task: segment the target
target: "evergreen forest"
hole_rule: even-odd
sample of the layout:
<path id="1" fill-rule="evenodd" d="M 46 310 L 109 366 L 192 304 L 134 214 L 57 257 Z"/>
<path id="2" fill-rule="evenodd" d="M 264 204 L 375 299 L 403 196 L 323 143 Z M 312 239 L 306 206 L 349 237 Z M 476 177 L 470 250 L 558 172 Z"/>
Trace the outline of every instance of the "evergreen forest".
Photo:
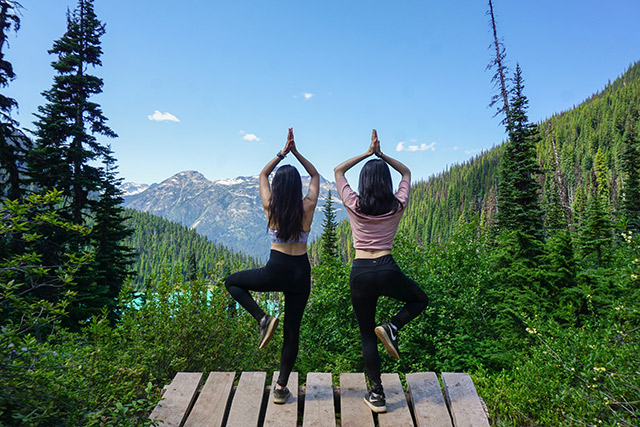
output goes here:
<path id="1" fill-rule="evenodd" d="M 400 361 L 382 352 L 382 372 L 469 372 L 486 406 L 492 426 L 632 426 L 640 424 L 640 285 L 640 133 L 637 107 L 640 103 L 640 63 L 633 64 L 618 78 L 574 108 L 537 123 L 529 122 L 525 69 L 506 70 L 504 46 L 498 36 L 489 1 L 495 55 L 490 65 L 498 93 L 492 102 L 506 130 L 503 144 L 411 187 L 411 197 L 394 242 L 393 255 L 402 271 L 419 283 L 430 299 L 426 311 L 400 331 Z M 105 26 L 94 11 L 93 0 L 78 0 L 76 8 L 68 12 L 66 33 L 52 43 L 54 78 L 30 132 L 24 132 L 12 116 L 20 101 L 0 94 L 0 412 L 0 425 L 121 426 L 155 424 L 146 417 L 159 401 L 162 389 L 178 371 L 277 371 L 282 341 L 282 327 L 265 350 L 257 349 L 258 334 L 255 320 L 230 297 L 222 282 L 230 272 L 259 266 L 255 260 L 215 244 L 183 226 L 147 214 L 123 208 L 117 162 L 105 138 L 117 138 L 96 99 L 104 84 L 99 74 Z M 323 234 L 307 249 L 312 263 L 312 290 L 302 323 L 300 349 L 295 368 L 303 379 L 307 372 L 363 372 L 359 332 L 349 296 L 349 271 L 354 252 L 348 221 L 337 223 L 333 203 L 336 196 L 329 194 L 324 207 Z M 0 0 L 0 87 L 7 88 L 17 76 L 5 56 L 7 35 L 20 29 L 21 6 L 16 0 Z M 401 306 L 393 300 L 380 299 L 377 322 L 384 323 Z M 283 312 L 280 294 L 266 294 L 258 301 L 275 314 Z"/>

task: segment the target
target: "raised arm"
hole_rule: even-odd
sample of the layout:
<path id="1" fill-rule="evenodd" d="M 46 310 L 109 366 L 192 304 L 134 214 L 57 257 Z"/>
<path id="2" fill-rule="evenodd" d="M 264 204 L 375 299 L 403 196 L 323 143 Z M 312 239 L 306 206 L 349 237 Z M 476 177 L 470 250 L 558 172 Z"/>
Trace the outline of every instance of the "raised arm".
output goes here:
<path id="1" fill-rule="evenodd" d="M 312 203 L 314 209 L 318 199 L 320 184 L 320 176 L 318 172 L 311 162 L 304 157 L 296 148 L 292 127 L 289 131 L 286 148 L 294 155 L 304 168 L 310 177 L 310 182 L 307 195 L 306 194 L 305 200 Z"/>
<path id="2" fill-rule="evenodd" d="M 275 168 L 284 157 L 290 151 L 289 141 L 287 141 L 284 149 L 277 153 L 275 157 L 266 164 L 259 175 L 259 190 L 262 204 L 265 211 L 268 215 L 268 210 L 271 197 L 271 190 L 269 182 L 269 177 Z M 290 134 L 292 137 L 292 129 L 289 129 Z"/>
<path id="3" fill-rule="evenodd" d="M 360 162 L 375 153 L 376 149 L 375 141 L 377 141 L 377 134 L 374 128 L 372 135 L 371 143 L 367 151 L 364 153 L 349 159 L 343 162 L 334 168 L 334 174 L 336 182 L 340 178 L 344 176 L 347 171 Z"/>
<path id="4" fill-rule="evenodd" d="M 374 128 L 372 136 L 372 144 L 374 147 L 375 152 L 374 154 L 384 161 L 401 174 L 402 178 L 406 180 L 411 184 L 411 172 L 409 168 L 398 160 L 391 157 L 382 153 L 380 146 L 380 142 L 377 137 L 377 133 Z"/>

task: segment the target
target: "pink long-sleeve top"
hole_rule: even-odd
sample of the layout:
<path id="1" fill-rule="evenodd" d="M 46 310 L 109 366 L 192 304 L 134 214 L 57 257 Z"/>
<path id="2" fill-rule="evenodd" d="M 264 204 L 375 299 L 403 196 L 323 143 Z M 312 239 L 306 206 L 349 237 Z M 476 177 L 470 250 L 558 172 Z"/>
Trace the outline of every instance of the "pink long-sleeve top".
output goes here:
<path id="1" fill-rule="evenodd" d="M 410 189 L 410 184 L 408 180 L 402 178 L 395 196 L 400 202 L 402 206 L 395 212 L 391 212 L 377 216 L 366 215 L 358 212 L 359 195 L 352 190 L 344 176 L 338 179 L 336 184 L 338 193 L 347 211 L 350 221 L 354 245 L 355 249 L 377 250 L 391 249 L 398 225 L 408 201 Z"/>

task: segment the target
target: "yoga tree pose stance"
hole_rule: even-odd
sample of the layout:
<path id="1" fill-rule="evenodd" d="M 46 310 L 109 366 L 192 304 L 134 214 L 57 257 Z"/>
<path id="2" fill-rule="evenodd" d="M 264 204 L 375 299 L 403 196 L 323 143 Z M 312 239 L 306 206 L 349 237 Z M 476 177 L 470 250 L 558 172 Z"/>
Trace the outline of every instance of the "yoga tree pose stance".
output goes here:
<path id="1" fill-rule="evenodd" d="M 316 168 L 298 151 L 294 141 L 293 130 L 290 127 L 285 148 L 265 165 L 259 176 L 260 197 L 265 211 L 271 243 L 270 257 L 265 267 L 234 273 L 226 278 L 225 285 L 231 296 L 251 314 L 259 324 L 260 336 L 258 347 L 263 349 L 270 340 L 280 320 L 265 313 L 254 300 L 248 291 L 279 291 L 284 293 L 284 327 L 279 376 L 273 394 L 275 403 L 284 403 L 290 394 L 287 383 L 298 353 L 300 327 L 303 314 L 310 292 L 310 268 L 306 245 L 318 197 L 320 179 Z M 311 178 L 307 195 L 303 199 L 301 178 L 296 168 L 290 165 L 284 165 L 278 168 L 270 186 L 269 177 L 273 170 L 290 151 L 297 158 Z"/>
<path id="2" fill-rule="evenodd" d="M 392 357 L 399 359 L 398 342 L 398 330 L 420 314 L 427 307 L 428 299 L 417 283 L 403 274 L 392 257 L 391 250 L 399 222 L 408 202 L 410 187 L 411 172 L 404 164 L 382 153 L 375 128 L 372 132 L 371 144 L 365 153 L 345 161 L 334 168 L 337 190 L 347 211 L 352 232 L 355 254 L 350 275 L 350 286 L 352 303 L 361 334 L 363 356 L 371 391 L 365 395 L 365 403 L 375 412 L 386 412 L 386 403 L 380 375 L 380 357 L 378 353 L 376 336 L 381 340 L 386 350 Z M 384 325 L 376 326 L 375 317 L 377 301 L 380 296 L 386 296 L 405 302 L 401 310 Z M 345 177 L 346 172 L 361 161 L 374 154 L 379 158 L 368 161 L 362 168 L 359 178 L 359 194 L 352 190 Z M 389 165 L 403 176 L 398 190 L 394 195 Z"/>

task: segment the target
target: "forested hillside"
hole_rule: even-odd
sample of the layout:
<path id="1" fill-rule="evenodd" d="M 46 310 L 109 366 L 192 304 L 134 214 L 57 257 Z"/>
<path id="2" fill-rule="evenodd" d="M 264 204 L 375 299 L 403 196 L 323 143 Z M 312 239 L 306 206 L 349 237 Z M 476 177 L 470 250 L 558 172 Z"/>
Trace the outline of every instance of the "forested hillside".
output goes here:
<path id="1" fill-rule="evenodd" d="M 125 240 L 126 245 L 133 249 L 137 255 L 132 269 L 136 274 L 134 280 L 134 287 L 141 290 L 152 277 L 160 277 L 165 269 L 171 270 L 180 265 L 185 278 L 196 276 L 214 280 L 222 279 L 232 272 L 257 266 L 256 260 L 243 254 L 237 253 L 223 246 L 212 242 L 195 231 L 182 225 L 145 212 L 128 209 L 124 212 L 129 219 L 127 224 L 134 230 L 132 235 Z"/>
<path id="2" fill-rule="evenodd" d="M 538 161 L 543 171 L 540 181 L 543 186 L 543 199 L 547 204 L 552 198 L 552 192 L 556 192 L 571 225 L 574 210 L 582 208 L 592 178 L 595 156 L 600 150 L 607 172 L 607 185 L 609 189 L 609 201 L 615 212 L 619 205 L 622 192 L 622 169 L 621 161 L 625 123 L 632 109 L 640 104 L 640 63 L 635 63 L 623 75 L 575 108 L 552 116 L 538 125 L 540 131 L 537 146 Z M 496 213 L 496 198 L 497 172 L 502 146 L 497 146 L 462 164 L 456 165 L 425 181 L 414 183 L 409 208 L 401 223 L 401 229 L 411 237 L 423 243 L 435 241 L 444 242 L 461 219 L 477 213 L 485 220 L 491 221 Z M 637 115 L 633 126 L 638 127 Z"/>

